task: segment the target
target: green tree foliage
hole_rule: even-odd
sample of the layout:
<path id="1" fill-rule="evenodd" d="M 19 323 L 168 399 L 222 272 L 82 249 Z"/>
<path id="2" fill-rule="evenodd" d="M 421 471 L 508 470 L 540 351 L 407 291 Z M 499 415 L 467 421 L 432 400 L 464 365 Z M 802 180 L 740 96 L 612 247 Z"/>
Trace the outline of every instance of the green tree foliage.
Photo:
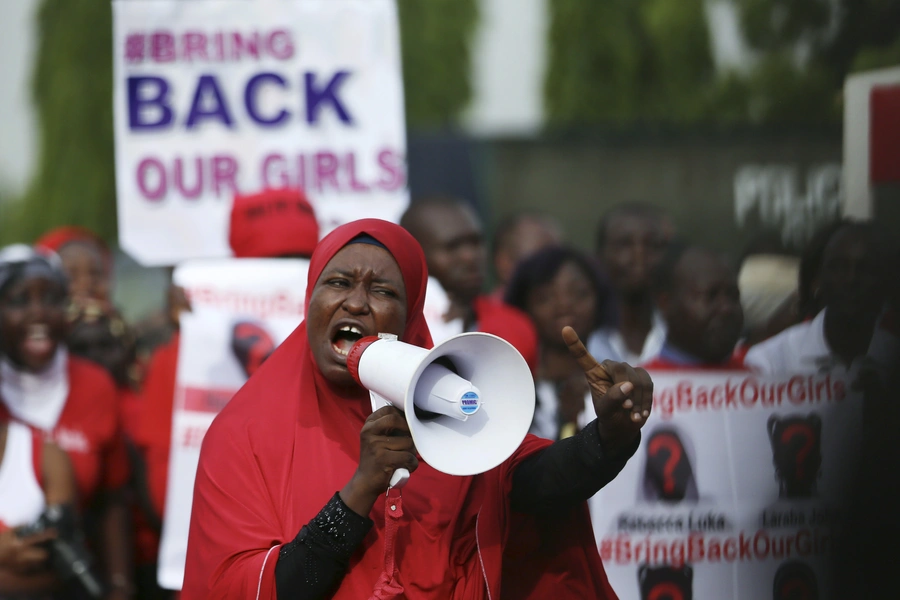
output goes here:
<path id="1" fill-rule="evenodd" d="M 549 122 L 556 125 L 657 123 L 792 124 L 818 125 L 839 122 L 841 115 L 841 93 L 845 77 L 853 71 L 900 64 L 900 0 L 733 0 L 738 10 L 744 35 L 753 52 L 753 63 L 745 70 L 714 73 L 704 0 L 550 0 L 551 15 L 548 70 L 545 81 L 545 106 Z"/>
<path id="2" fill-rule="evenodd" d="M 39 9 L 37 27 L 38 35 L 37 60 L 33 77 L 32 94 L 39 121 L 39 158 L 35 176 L 23 199 L 6 207 L 0 230 L 4 241 L 31 241 L 48 228 L 62 224 L 76 224 L 89 227 L 108 239 L 115 238 L 115 196 L 112 103 L 112 28 L 110 3 L 93 0 L 45 0 Z"/>
<path id="3" fill-rule="evenodd" d="M 114 154 L 112 106 L 112 27 L 110 2 L 94 0 L 43 0 L 38 17 L 38 47 L 32 89 L 40 130 L 40 155 L 36 175 L 22 200 L 0 202 L 0 240 L 30 242 L 47 229 L 60 224 L 77 224 L 90 228 L 109 240 L 116 238 Z M 445 126 L 454 123 L 471 98 L 469 43 L 478 17 L 476 0 L 398 0 L 406 99 L 407 118 L 411 127 Z"/>
<path id="4" fill-rule="evenodd" d="M 471 98 L 470 65 L 470 41 L 478 20 L 477 0 L 398 0 L 400 23 L 407 123 L 412 127 L 440 127 L 454 123 Z"/>
<path id="5" fill-rule="evenodd" d="M 846 76 L 854 71 L 900 64 L 900 2 L 895 0 L 737 0 L 743 30 L 748 43 L 762 57 L 746 78 L 747 100 L 747 114 L 750 120 L 769 123 L 799 122 L 814 123 L 839 122 L 841 117 L 841 93 Z"/>
<path id="6" fill-rule="evenodd" d="M 840 118 L 840 88 L 835 88 L 832 74 L 819 65 L 799 66 L 790 52 L 773 52 L 761 56 L 749 73 L 728 72 L 721 75 L 710 103 L 709 117 L 711 121 L 724 124 L 747 124 L 813 126 L 831 123 Z"/>
<path id="7" fill-rule="evenodd" d="M 550 0 L 551 15 L 548 66 L 545 82 L 545 107 L 548 121 L 552 124 L 590 123 L 629 123 L 642 121 L 691 122 L 700 119 L 706 111 L 707 98 L 712 97 L 715 77 L 703 0 Z"/>

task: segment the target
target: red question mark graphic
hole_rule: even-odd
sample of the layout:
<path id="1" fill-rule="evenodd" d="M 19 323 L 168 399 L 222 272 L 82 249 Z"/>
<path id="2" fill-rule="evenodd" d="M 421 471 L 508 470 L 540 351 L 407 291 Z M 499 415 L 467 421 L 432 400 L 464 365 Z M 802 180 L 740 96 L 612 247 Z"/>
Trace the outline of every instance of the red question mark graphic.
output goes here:
<path id="1" fill-rule="evenodd" d="M 788 444 L 796 437 L 802 437 L 804 440 L 803 446 L 798 450 L 796 457 L 796 472 L 798 479 L 803 480 L 805 475 L 804 464 L 806 458 L 814 446 L 814 436 L 811 428 L 808 424 L 802 423 L 794 423 L 786 427 L 781 436 L 781 440 L 782 444 Z"/>
<path id="2" fill-rule="evenodd" d="M 670 582 L 666 582 L 655 585 L 647 596 L 647 600 L 683 600 L 683 594 L 680 588 L 675 584 Z"/>
<path id="3" fill-rule="evenodd" d="M 784 584 L 781 588 L 781 596 L 782 600 L 808 600 L 809 596 L 809 589 L 806 583 L 801 580 L 792 580 Z"/>
<path id="4" fill-rule="evenodd" d="M 656 457 L 661 450 L 667 450 L 669 455 L 663 469 L 664 480 L 663 489 L 666 494 L 672 494 L 675 490 L 675 481 L 672 475 L 682 456 L 682 451 L 680 443 L 672 434 L 660 433 L 655 436 L 650 442 L 648 448 L 651 456 Z"/>

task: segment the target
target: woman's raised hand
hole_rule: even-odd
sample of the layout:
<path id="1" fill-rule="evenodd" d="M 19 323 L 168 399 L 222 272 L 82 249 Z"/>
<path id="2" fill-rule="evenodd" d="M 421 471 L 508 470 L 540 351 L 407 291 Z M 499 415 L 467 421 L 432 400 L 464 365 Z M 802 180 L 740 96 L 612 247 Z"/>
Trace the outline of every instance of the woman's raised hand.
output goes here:
<path id="1" fill-rule="evenodd" d="M 572 327 L 564 327 L 561 333 L 571 353 L 584 372 L 591 390 L 601 443 L 607 452 L 614 453 L 630 445 L 650 415 L 652 405 L 653 383 L 648 373 L 643 368 L 634 368 L 627 364 L 606 360 L 600 363 L 589 353 Z"/>
<path id="2" fill-rule="evenodd" d="M 404 468 L 411 472 L 419 466 L 415 448 L 404 414 L 394 406 L 385 406 L 372 413 L 367 419 L 360 433 L 360 461 L 356 472 L 348 483 L 340 493 L 342 501 L 358 515 L 367 517 L 378 496 L 386 493 L 395 469 Z"/>

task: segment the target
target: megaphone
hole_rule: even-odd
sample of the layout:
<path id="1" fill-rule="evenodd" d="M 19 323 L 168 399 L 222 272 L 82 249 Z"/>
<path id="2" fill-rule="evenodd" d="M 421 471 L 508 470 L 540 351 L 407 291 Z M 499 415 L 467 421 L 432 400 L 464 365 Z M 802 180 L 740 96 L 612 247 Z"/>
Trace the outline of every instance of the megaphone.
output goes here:
<path id="1" fill-rule="evenodd" d="M 415 446 L 423 460 L 439 471 L 454 475 L 473 475 L 485 472 L 499 465 L 511 455 L 521 443 L 531 426 L 535 407 L 535 388 L 531 372 L 524 358 L 511 344 L 494 335 L 474 332 L 455 335 L 429 350 L 399 341 L 396 336 L 388 334 L 366 337 L 356 342 L 348 354 L 347 367 L 359 384 L 370 391 L 373 411 L 390 403 L 404 412 Z M 409 477 L 407 469 L 397 469 L 391 479 L 390 487 L 401 487 Z"/>

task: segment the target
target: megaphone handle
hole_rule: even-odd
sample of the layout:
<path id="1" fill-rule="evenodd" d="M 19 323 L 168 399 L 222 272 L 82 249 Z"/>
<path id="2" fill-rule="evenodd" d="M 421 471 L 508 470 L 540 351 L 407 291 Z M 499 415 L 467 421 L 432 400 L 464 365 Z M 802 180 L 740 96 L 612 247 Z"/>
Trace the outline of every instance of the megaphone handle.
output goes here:
<path id="1" fill-rule="evenodd" d="M 397 468 L 393 473 L 389 485 L 389 489 L 394 488 L 400 489 L 405 485 L 409 478 L 410 474 L 408 470 L 404 468 Z"/>

